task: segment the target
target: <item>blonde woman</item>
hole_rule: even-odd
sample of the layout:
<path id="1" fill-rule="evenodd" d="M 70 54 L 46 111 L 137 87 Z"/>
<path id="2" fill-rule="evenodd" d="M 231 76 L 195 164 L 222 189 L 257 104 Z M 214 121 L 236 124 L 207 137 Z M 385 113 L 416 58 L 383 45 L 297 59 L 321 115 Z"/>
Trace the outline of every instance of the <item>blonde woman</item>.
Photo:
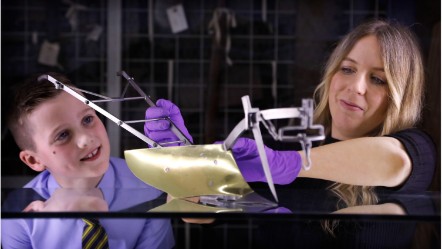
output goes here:
<path id="1" fill-rule="evenodd" d="M 380 186 L 402 190 L 425 190 L 430 185 L 435 167 L 436 154 L 434 144 L 429 136 L 415 127 L 420 117 L 424 87 L 424 72 L 420 50 L 413 34 L 405 27 L 398 24 L 380 20 L 376 20 L 360 25 L 341 40 L 330 57 L 326 66 L 323 80 L 316 89 L 317 105 L 315 112 L 315 120 L 326 128 L 327 138 L 323 144 L 312 149 L 311 156 L 313 167 L 308 171 L 302 170 L 301 163 L 305 161 L 304 154 L 297 151 L 279 151 L 265 148 L 275 184 L 288 184 L 294 181 L 296 177 L 312 178 L 328 180 L 336 183 L 334 188 L 346 192 L 344 196 L 353 195 L 345 200 L 349 206 L 356 205 L 361 199 L 359 195 L 364 192 L 356 189 Z M 232 150 L 239 167 L 247 181 L 252 182 L 265 180 L 255 142 L 251 139 L 239 138 Z M 159 100 L 156 107 L 149 108 L 146 112 L 146 118 L 154 118 L 168 116 L 184 130 L 186 130 L 178 108 L 172 103 L 166 100 Z M 146 122 L 145 134 L 155 140 L 167 141 L 175 138 L 168 128 L 168 123 L 158 122 Z"/>

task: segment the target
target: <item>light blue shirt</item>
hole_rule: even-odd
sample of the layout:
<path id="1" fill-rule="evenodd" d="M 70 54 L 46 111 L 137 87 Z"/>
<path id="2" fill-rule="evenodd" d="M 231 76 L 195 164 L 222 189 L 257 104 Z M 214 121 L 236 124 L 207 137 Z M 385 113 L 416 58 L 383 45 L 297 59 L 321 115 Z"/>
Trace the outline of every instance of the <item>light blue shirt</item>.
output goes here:
<path id="1" fill-rule="evenodd" d="M 4 249 L 15 248 L 65 248 L 80 249 L 82 232 L 85 223 L 80 219 L 68 218 L 64 219 L 54 218 L 47 219 L 41 218 L 34 219 L 2 219 L 2 245 Z M 149 219 L 101 218 L 100 222 L 108 234 L 110 248 L 171 248 L 175 245 L 170 219 Z M 134 176 L 123 159 L 117 158 L 111 158 L 109 167 L 98 186 L 102 191 L 111 212 L 125 209 L 144 202 L 152 200 L 160 196 L 162 192 L 146 184 Z M 48 199 L 55 190 L 60 187 L 53 177 L 48 171 L 43 171 L 24 187 L 32 188 L 41 195 L 44 199 Z"/>

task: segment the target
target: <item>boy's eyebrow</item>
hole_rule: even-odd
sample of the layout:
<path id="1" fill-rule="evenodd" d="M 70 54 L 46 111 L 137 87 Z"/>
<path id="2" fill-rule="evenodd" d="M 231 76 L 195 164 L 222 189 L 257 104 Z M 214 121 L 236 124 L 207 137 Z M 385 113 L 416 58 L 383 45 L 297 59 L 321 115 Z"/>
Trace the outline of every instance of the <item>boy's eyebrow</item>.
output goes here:
<path id="1" fill-rule="evenodd" d="M 87 105 L 86 108 L 80 113 L 85 113 L 91 110 L 95 112 L 95 110 L 91 107 Z"/>
<path id="2" fill-rule="evenodd" d="M 92 107 L 88 106 L 87 106 L 82 110 L 80 111 L 79 116 L 81 116 L 90 111 L 96 112 L 95 111 Z M 51 138 L 52 137 L 57 134 L 60 130 L 65 124 L 61 124 L 61 125 L 55 127 L 50 134 Z"/>
<path id="3" fill-rule="evenodd" d="M 345 57 L 343 60 L 343 61 L 347 61 L 357 64 L 359 63 L 355 60 L 349 57 Z M 384 68 L 382 67 L 374 67 L 373 69 L 377 71 L 385 72 Z"/>

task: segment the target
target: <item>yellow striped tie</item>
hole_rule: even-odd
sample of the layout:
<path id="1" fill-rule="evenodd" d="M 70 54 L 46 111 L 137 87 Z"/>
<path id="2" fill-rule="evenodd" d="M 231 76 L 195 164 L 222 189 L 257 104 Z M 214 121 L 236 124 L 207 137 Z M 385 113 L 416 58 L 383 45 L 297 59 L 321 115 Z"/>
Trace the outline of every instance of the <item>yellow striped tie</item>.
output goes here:
<path id="1" fill-rule="evenodd" d="M 87 219 L 83 218 L 82 220 L 86 223 L 83 231 L 82 240 L 82 248 L 85 249 L 102 249 L 109 248 L 108 241 L 108 237 L 104 228 L 102 227 L 97 219 L 89 218 Z"/>

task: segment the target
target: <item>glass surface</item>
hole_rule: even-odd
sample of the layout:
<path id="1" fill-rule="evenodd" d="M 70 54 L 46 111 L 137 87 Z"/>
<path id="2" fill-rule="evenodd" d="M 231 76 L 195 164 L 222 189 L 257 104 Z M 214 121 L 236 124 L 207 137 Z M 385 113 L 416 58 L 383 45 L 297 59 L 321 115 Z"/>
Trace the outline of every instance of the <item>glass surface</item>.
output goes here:
<path id="1" fill-rule="evenodd" d="M 183 199 L 174 199 L 154 188 L 124 189 L 34 189 L 30 188 L 10 189 L 2 189 L 2 248 L 10 248 L 17 245 L 17 241 L 23 240 L 39 248 L 62 248 L 57 246 L 61 244 L 63 248 L 80 248 L 84 223 L 81 218 L 98 218 L 108 235 L 110 248 L 362 248 L 414 248 L 440 248 L 440 192 L 400 193 L 382 191 L 362 194 L 373 197 L 364 205 L 348 206 L 344 204 L 344 198 L 338 197 L 337 193 L 329 189 L 313 188 L 301 189 L 277 186 L 280 203 L 274 203 L 268 189 L 258 184 L 252 188 L 256 191 L 239 200 L 216 198 L 208 196 Z"/>
<path id="2" fill-rule="evenodd" d="M 277 216 L 314 219 L 331 218 L 350 218 L 356 216 L 372 219 L 381 219 L 387 217 L 394 217 L 402 220 L 440 220 L 440 192 L 399 193 L 388 191 L 379 191 L 371 193 L 375 201 L 349 206 L 345 205 L 343 198 L 338 197 L 336 192 L 326 189 L 302 189 L 278 188 L 279 203 L 275 203 L 267 188 L 254 186 L 255 192 L 237 200 L 231 197 L 221 196 L 205 196 L 189 198 L 173 198 L 154 188 L 122 189 L 42 189 L 34 188 L 2 189 L 2 218 L 37 217 L 82 217 L 90 215 L 98 217 L 184 217 L 199 217 L 203 216 L 216 217 L 236 217 L 255 216 L 273 218 Z"/>

